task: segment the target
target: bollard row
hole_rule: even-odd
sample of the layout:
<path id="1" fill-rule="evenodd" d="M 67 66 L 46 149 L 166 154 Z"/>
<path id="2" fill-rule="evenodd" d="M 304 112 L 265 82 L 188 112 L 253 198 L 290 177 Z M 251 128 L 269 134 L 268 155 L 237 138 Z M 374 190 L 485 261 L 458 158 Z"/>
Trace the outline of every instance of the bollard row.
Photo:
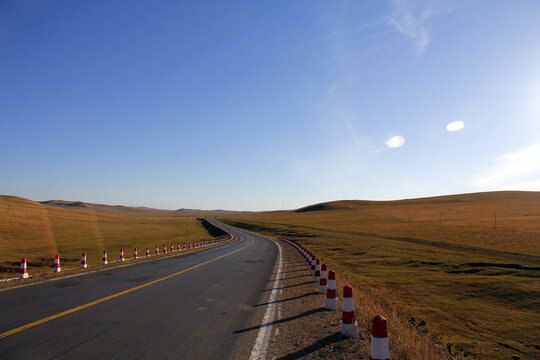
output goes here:
<path id="1" fill-rule="evenodd" d="M 176 251 L 172 242 L 170 248 L 170 253 L 179 252 L 183 249 L 184 251 L 190 249 L 205 247 L 221 243 L 232 239 L 232 237 L 224 238 L 184 243 L 182 247 L 180 242 L 177 244 Z M 18 277 L 24 279 L 28 278 L 29 276 L 27 269 L 27 259 L 23 258 L 21 261 L 20 270 Z M 52 272 L 61 272 L 60 259 L 59 254 L 55 254 L 54 263 L 52 270 Z M 80 268 L 88 268 L 86 252 L 83 252 L 81 259 Z M 107 252 L 105 249 L 103 252 L 101 264 L 106 266 L 108 263 L 108 257 Z M 119 261 L 122 262 L 126 261 L 123 247 L 120 251 Z M 134 248 L 133 259 L 138 259 L 138 252 L 137 248 Z M 155 256 L 160 255 L 159 247 L 155 246 Z M 167 255 L 167 246 L 163 245 L 163 253 Z M 148 247 L 146 249 L 146 257 L 150 257 L 150 251 Z"/>
<path id="2" fill-rule="evenodd" d="M 317 259 L 315 255 L 301 245 L 293 241 L 286 239 L 280 239 L 289 245 L 296 251 L 298 255 L 304 259 L 306 265 L 318 286 L 318 292 L 322 294 L 326 294 L 325 301 L 325 308 L 328 310 L 337 311 L 336 281 L 334 270 L 327 271 L 327 266 L 323 262 L 321 265 L 321 259 Z M 390 359 L 386 320 L 383 316 L 379 315 L 372 319 L 370 358 L 372 360 L 386 360 Z M 358 337 L 358 326 L 355 318 L 354 311 L 353 290 L 351 286 L 345 285 L 343 291 L 342 318 L 340 324 L 342 336 L 355 338 Z"/>

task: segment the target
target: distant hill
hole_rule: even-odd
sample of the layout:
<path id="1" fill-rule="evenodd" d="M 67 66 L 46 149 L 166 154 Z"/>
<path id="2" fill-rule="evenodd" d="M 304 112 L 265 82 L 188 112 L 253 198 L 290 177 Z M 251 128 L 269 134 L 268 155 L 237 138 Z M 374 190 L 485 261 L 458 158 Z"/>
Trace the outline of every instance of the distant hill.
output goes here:
<path id="1" fill-rule="evenodd" d="M 90 203 L 78 201 L 52 200 L 38 202 L 41 203 L 40 204 L 62 208 L 84 211 L 88 211 L 96 213 L 113 215 L 128 216 L 138 216 L 153 217 L 157 216 L 161 217 L 166 216 L 177 217 L 181 216 L 198 217 L 205 217 L 230 215 L 240 213 L 240 212 L 224 210 L 209 210 L 189 209 L 183 208 L 176 210 L 165 210 L 146 207 L 134 207 L 119 205 L 110 205 Z"/>
<path id="2" fill-rule="evenodd" d="M 391 205 L 444 205 L 474 203 L 477 204 L 484 202 L 488 202 L 492 204 L 496 202 L 510 202 L 514 203 L 529 202 L 540 202 L 540 192 L 528 191 L 496 191 L 494 192 L 485 192 L 451 195 L 399 200 L 387 201 L 349 200 L 342 200 L 320 203 L 300 208 L 292 211 L 298 213 L 324 211 L 351 210 L 360 210 L 364 208 L 372 206 Z"/>

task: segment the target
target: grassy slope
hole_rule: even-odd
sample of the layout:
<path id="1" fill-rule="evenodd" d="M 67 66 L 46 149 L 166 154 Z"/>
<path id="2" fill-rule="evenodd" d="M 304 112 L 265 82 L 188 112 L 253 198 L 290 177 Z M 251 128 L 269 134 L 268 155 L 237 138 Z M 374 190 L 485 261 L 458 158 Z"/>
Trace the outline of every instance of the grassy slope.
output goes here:
<path id="1" fill-rule="evenodd" d="M 413 315 L 419 320 L 426 320 L 428 332 L 439 334 L 445 343 L 452 343 L 453 352 L 477 354 L 479 358 L 506 359 L 517 352 L 526 358 L 540 358 L 540 197 L 540 193 L 522 192 L 499 192 L 387 202 L 343 201 L 315 205 L 295 211 L 264 213 L 228 218 L 227 222 L 252 229 L 289 237 L 306 245 L 342 274 L 358 288 L 364 289 L 374 297 L 388 298 L 387 309 L 398 309 L 403 322 Z M 494 211 L 497 211 L 497 229 L 494 228 Z"/>
<path id="2" fill-rule="evenodd" d="M 83 250 L 87 252 L 88 264 L 92 265 L 100 263 L 102 251 L 106 249 L 109 254 L 109 259 L 118 259 L 120 248 L 124 247 L 125 257 L 132 257 L 134 247 L 138 247 L 140 256 L 148 246 L 152 251 L 156 245 L 162 246 L 166 244 L 199 240 L 212 237 L 194 216 L 202 214 L 146 209 L 78 203 L 70 205 L 44 205 L 22 198 L 10 196 L 0 196 L 0 277 L 12 277 L 18 272 L 21 258 L 26 256 L 30 273 L 50 271 L 55 253 L 60 254 L 63 267 L 78 267 Z"/>

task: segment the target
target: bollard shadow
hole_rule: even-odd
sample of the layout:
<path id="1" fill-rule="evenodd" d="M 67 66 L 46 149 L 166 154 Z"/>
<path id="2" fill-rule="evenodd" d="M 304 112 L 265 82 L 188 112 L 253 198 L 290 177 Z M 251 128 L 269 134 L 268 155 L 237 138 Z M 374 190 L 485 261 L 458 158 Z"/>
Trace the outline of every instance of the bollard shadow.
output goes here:
<path id="1" fill-rule="evenodd" d="M 335 333 L 336 334 L 331 335 L 319 340 L 313 344 L 306 347 L 295 352 L 282 357 L 277 360 L 292 360 L 301 358 L 310 354 L 326 346 L 336 343 L 345 339 L 339 332 Z"/>
<path id="2" fill-rule="evenodd" d="M 299 278 L 306 277 L 310 277 L 312 276 L 308 273 L 304 274 L 306 275 L 299 275 L 291 277 L 282 278 L 278 279 L 281 281 L 282 280 L 287 280 Z M 276 280 L 267 280 L 269 281 L 265 281 L 268 282 L 273 282 Z"/>
<path id="3" fill-rule="evenodd" d="M 288 301 L 290 301 L 298 299 L 305 297 L 316 295 L 319 295 L 319 293 L 314 291 L 315 292 L 308 293 L 301 295 L 285 299 L 277 300 L 265 303 L 253 305 L 251 306 L 255 307 L 264 306 L 271 304 L 280 303 Z"/>
<path id="4" fill-rule="evenodd" d="M 315 284 L 315 282 L 313 281 L 306 281 L 308 282 L 298 283 L 300 284 L 291 285 L 275 288 L 268 289 L 262 290 L 263 292 L 266 291 L 278 290 L 295 287 L 304 285 L 309 284 Z"/>
<path id="5" fill-rule="evenodd" d="M 322 308 L 313 309 L 297 315 L 267 323 L 266 323 L 256 326 L 234 331 L 233 334 L 238 334 L 255 330 L 265 327 L 284 323 L 290 321 L 309 316 L 317 313 L 326 311 L 326 309 L 321 307 Z"/>
<path id="6" fill-rule="evenodd" d="M 299 270 L 285 271 L 285 273 L 293 273 L 306 271 L 309 269 L 302 268 L 297 269 Z M 279 275 L 283 273 L 284 272 L 276 272 L 272 273 L 272 275 Z"/>

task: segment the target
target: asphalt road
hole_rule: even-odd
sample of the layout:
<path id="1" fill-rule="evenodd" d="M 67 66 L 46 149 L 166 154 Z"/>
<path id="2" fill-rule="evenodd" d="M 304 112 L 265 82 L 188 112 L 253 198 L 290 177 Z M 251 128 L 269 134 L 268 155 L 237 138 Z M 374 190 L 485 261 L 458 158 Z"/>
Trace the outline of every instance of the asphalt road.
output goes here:
<path id="1" fill-rule="evenodd" d="M 162 278 L 230 253 L 224 257 L 150 285 L 59 317 L 0 339 L 0 359 L 154 359 L 248 359 L 258 331 L 239 331 L 260 325 L 265 308 L 252 306 L 265 302 L 269 295 L 268 288 L 273 275 L 278 249 L 271 241 L 229 226 L 223 225 L 226 230 L 237 235 L 239 239 L 233 243 L 203 250 L 195 253 L 161 259 L 23 287 L 0 291 L 0 334 L 33 322 Z"/>

